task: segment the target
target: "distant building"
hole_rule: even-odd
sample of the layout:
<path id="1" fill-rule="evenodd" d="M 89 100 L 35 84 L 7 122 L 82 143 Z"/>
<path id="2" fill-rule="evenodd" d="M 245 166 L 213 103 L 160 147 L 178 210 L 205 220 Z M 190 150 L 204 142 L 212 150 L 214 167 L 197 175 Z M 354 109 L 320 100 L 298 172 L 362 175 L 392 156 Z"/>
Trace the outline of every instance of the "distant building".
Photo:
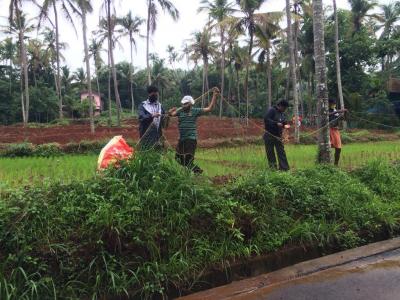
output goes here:
<path id="1" fill-rule="evenodd" d="M 95 103 L 94 110 L 94 115 L 97 116 L 102 112 L 103 108 L 103 104 L 101 100 L 101 95 L 95 92 L 92 92 L 92 95 L 94 99 L 94 105 Z M 80 96 L 81 98 L 81 102 L 82 102 L 87 99 L 88 99 L 89 95 L 88 91 L 82 91 Z"/>

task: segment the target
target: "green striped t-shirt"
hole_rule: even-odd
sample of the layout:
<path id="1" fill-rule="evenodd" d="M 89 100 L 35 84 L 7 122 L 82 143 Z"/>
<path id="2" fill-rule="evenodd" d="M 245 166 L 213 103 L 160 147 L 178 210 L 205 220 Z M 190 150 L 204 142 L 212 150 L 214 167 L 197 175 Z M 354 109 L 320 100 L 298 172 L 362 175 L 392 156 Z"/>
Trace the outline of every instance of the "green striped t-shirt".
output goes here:
<path id="1" fill-rule="evenodd" d="M 180 136 L 180 140 L 191 139 L 193 140 L 197 140 L 197 129 L 196 122 L 198 117 L 202 114 L 203 110 L 204 109 L 198 108 L 192 108 L 189 113 L 187 113 L 183 111 L 178 112 L 177 117 L 178 115 L 178 124 Z"/>

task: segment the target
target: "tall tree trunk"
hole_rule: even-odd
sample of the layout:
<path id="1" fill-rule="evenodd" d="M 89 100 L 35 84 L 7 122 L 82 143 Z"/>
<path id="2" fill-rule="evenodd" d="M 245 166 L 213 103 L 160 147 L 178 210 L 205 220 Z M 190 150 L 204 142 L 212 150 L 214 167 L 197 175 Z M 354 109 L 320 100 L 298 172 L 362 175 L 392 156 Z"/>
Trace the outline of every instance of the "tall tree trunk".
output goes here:
<path id="1" fill-rule="evenodd" d="M 84 48 L 86 67 L 87 85 L 89 97 L 89 107 L 90 125 L 91 133 L 94 134 L 95 130 L 94 120 L 93 105 L 93 98 L 91 80 L 91 76 L 90 63 L 88 47 L 87 38 L 87 33 L 86 14 L 86 10 L 84 6 L 82 4 L 82 26 L 83 36 Z"/>
<path id="2" fill-rule="evenodd" d="M 25 123 L 26 125 L 29 121 L 30 100 L 29 97 L 29 82 L 28 71 L 27 56 L 25 44 L 23 40 L 24 33 L 21 31 L 20 35 L 22 35 L 21 39 L 22 61 L 24 77 L 24 82 L 25 102 Z"/>
<path id="3" fill-rule="evenodd" d="M 237 93 L 238 108 L 239 116 L 237 117 L 241 118 L 241 105 L 240 88 L 240 82 L 239 71 L 240 70 L 236 69 L 236 77 Z"/>
<path id="4" fill-rule="evenodd" d="M 270 48 L 268 48 L 267 51 L 267 72 L 268 90 L 267 109 L 269 109 L 272 105 L 272 78 L 271 61 L 270 52 Z"/>
<path id="5" fill-rule="evenodd" d="M 9 89 L 10 99 L 12 96 L 12 89 L 13 75 L 13 71 L 12 58 L 10 58 L 9 66 L 9 70 L 10 74 L 9 75 L 10 79 L 9 77 Z"/>
<path id="6" fill-rule="evenodd" d="M 301 72 L 299 58 L 298 43 L 298 39 L 300 28 L 299 19 L 297 16 L 295 21 L 294 36 L 294 43 L 295 65 L 295 70 L 297 75 L 298 87 L 299 85 L 298 94 L 300 108 L 301 110 L 299 114 L 303 117 L 304 117 L 304 102 L 303 89 Z M 299 0 L 296 0 L 294 5 L 295 9 L 295 15 L 298 16 L 298 10 Z"/>
<path id="7" fill-rule="evenodd" d="M 248 60 L 246 66 L 245 84 L 246 100 L 246 125 L 250 124 L 249 123 L 249 69 L 251 64 L 252 58 L 251 58 L 253 43 L 254 38 L 253 25 L 254 22 L 251 22 L 250 29 L 249 28 L 250 38 L 248 54 Z"/>
<path id="8" fill-rule="evenodd" d="M 336 0 L 333 0 L 334 15 L 335 21 L 335 42 L 336 62 L 337 82 L 338 88 L 338 92 L 340 104 L 340 109 L 345 109 L 343 94 L 342 84 L 341 75 L 340 56 L 339 49 L 339 28 L 337 10 Z M 344 120 L 343 125 L 344 129 L 347 129 L 347 122 L 345 121 Z"/>
<path id="9" fill-rule="evenodd" d="M 23 69 L 21 66 L 20 78 L 20 85 L 21 103 L 22 115 L 24 126 L 26 123 L 25 109 L 24 88 L 24 82 Z M 21 64 L 22 66 L 22 55 L 21 57 Z"/>
<path id="10" fill-rule="evenodd" d="M 225 53 L 224 34 L 224 30 L 221 26 L 221 33 L 220 31 L 221 37 L 220 35 L 221 41 L 222 53 L 221 60 L 221 97 L 220 102 L 219 117 L 222 118 L 223 104 L 224 95 L 225 81 Z"/>
<path id="11" fill-rule="evenodd" d="M 121 105 L 119 93 L 118 88 L 118 83 L 117 79 L 115 66 L 113 52 L 113 36 L 111 28 L 111 0 L 107 0 L 108 4 L 108 36 L 109 48 L 111 67 L 112 74 L 114 86 L 114 92 L 116 100 L 117 108 L 117 126 L 120 127 L 121 125 Z"/>
<path id="12" fill-rule="evenodd" d="M 208 77 L 209 67 L 208 58 L 206 58 L 205 65 L 205 92 L 208 92 L 209 90 L 209 81 Z M 207 93 L 207 106 L 210 102 L 210 93 Z"/>
<path id="13" fill-rule="evenodd" d="M 206 107 L 205 106 L 205 100 L 206 84 L 206 62 L 204 58 L 203 59 L 203 66 L 202 83 L 202 108 Z"/>
<path id="14" fill-rule="evenodd" d="M 109 114 L 108 112 L 109 118 L 108 122 L 110 127 L 111 125 L 112 127 L 112 115 L 111 92 L 111 66 L 110 53 L 108 50 L 108 106 Z"/>
<path id="15" fill-rule="evenodd" d="M 129 35 L 130 37 L 130 60 L 131 58 L 130 67 L 129 75 L 130 77 L 130 85 L 131 103 L 131 111 L 133 117 L 135 110 L 135 106 L 133 90 L 133 45 L 132 41 L 133 39 L 131 31 Z"/>
<path id="16" fill-rule="evenodd" d="M 56 1 L 53 1 L 53 6 L 55 18 L 56 39 L 56 51 L 57 71 L 57 81 L 56 86 L 58 86 L 57 97 L 58 95 L 59 105 L 59 118 L 62 119 L 63 117 L 63 102 L 61 88 L 60 64 L 60 52 L 59 33 L 58 12 L 57 13 Z"/>
<path id="17" fill-rule="evenodd" d="M 292 24 L 291 17 L 290 4 L 290 0 L 286 0 L 286 4 L 287 24 L 288 28 L 287 28 L 289 52 L 290 60 L 290 64 L 289 64 L 292 83 L 294 103 L 294 111 L 293 109 L 295 120 L 295 143 L 299 143 L 300 139 L 300 133 L 298 121 L 299 119 L 298 110 L 299 106 L 297 88 L 297 79 L 294 48 L 293 37 Z"/>
<path id="18" fill-rule="evenodd" d="M 148 4 L 147 21 L 147 26 L 146 45 L 146 61 L 147 69 L 148 85 L 151 85 L 151 74 L 149 58 L 149 49 L 150 31 L 150 22 L 151 10 L 152 0 L 148 0 Z"/>
<path id="19" fill-rule="evenodd" d="M 326 70 L 324 34 L 324 20 L 322 0 L 313 0 L 313 20 L 314 42 L 315 70 L 317 81 L 317 88 L 316 92 L 317 96 L 317 104 L 318 126 L 319 130 L 318 143 L 319 147 L 318 152 L 318 163 L 331 163 L 330 148 L 329 124 L 328 97 Z"/>

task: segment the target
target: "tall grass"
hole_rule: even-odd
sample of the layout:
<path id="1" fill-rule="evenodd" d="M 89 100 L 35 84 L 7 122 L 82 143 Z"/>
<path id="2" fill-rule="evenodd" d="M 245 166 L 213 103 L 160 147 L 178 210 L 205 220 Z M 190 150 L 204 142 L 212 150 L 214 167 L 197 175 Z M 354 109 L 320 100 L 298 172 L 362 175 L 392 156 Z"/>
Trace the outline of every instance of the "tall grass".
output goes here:
<path id="1" fill-rule="evenodd" d="M 0 193 L 0 299 L 62 299 L 66 298 L 117 299 L 128 295 L 135 299 L 151 299 L 173 295 L 175 290 L 187 292 L 193 289 L 204 272 L 227 268 L 230 262 L 296 245 L 311 245 L 339 249 L 345 249 L 361 245 L 398 232 L 400 212 L 399 166 L 376 161 L 352 173 L 328 166 L 283 173 L 262 170 L 242 177 L 225 188 L 212 186 L 206 177 L 197 177 L 179 166 L 171 156 L 148 153 L 121 165 L 119 169 L 111 169 L 96 177 L 86 180 L 72 180 L 69 184 L 58 183 L 21 189 L 11 189 Z"/>

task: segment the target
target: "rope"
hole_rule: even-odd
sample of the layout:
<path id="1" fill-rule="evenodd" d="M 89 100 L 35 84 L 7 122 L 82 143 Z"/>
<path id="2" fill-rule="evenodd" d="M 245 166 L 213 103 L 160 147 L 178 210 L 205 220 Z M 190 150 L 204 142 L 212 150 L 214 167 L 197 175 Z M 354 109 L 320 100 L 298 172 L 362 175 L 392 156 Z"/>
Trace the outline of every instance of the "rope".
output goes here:
<path id="1" fill-rule="evenodd" d="M 135 148 L 139 146 L 140 144 L 150 131 L 151 128 L 155 125 L 153 121 L 148 127 L 143 135 L 138 141 L 135 146 Z M 200 96 L 198 98 L 194 99 L 194 104 L 200 100 L 205 96 L 209 94 L 212 89 L 209 89 L 208 91 L 204 93 Z M 162 136 L 166 142 L 170 145 L 171 145 L 166 138 L 163 132 L 162 135 Z M 160 117 L 164 116 L 169 117 L 169 113 L 165 113 L 160 115 Z M 182 106 L 177 109 L 177 112 L 183 109 L 183 107 Z M 149 151 L 154 150 L 154 146 L 150 149 L 146 151 Z M 160 126 L 162 126 L 161 123 Z"/>
<path id="2" fill-rule="evenodd" d="M 322 127 L 321 127 L 316 130 L 303 135 L 303 137 L 307 137 L 312 136 L 326 128 L 330 126 L 331 124 L 332 123 L 336 121 L 337 120 L 332 120 Z M 254 120 L 250 119 L 250 120 L 254 125 L 256 127 L 260 129 L 269 135 L 281 141 L 282 142 L 284 142 L 284 139 L 280 137 L 274 135 L 267 131 L 266 131 L 264 127 L 258 125 Z M 231 107 L 237 112 L 238 112 L 238 109 L 231 104 L 223 97 L 221 98 Z M 289 137 L 289 139 L 294 139 L 294 137 Z M 245 126 L 243 125 L 239 125 L 243 127 Z"/>
<path id="3" fill-rule="evenodd" d="M 381 126 L 389 128 L 398 129 L 400 129 L 400 127 L 398 126 L 393 126 L 389 125 L 376 122 L 365 119 L 357 116 L 353 113 L 352 112 L 352 116 L 355 117 L 355 118 L 365 122 Z"/>

